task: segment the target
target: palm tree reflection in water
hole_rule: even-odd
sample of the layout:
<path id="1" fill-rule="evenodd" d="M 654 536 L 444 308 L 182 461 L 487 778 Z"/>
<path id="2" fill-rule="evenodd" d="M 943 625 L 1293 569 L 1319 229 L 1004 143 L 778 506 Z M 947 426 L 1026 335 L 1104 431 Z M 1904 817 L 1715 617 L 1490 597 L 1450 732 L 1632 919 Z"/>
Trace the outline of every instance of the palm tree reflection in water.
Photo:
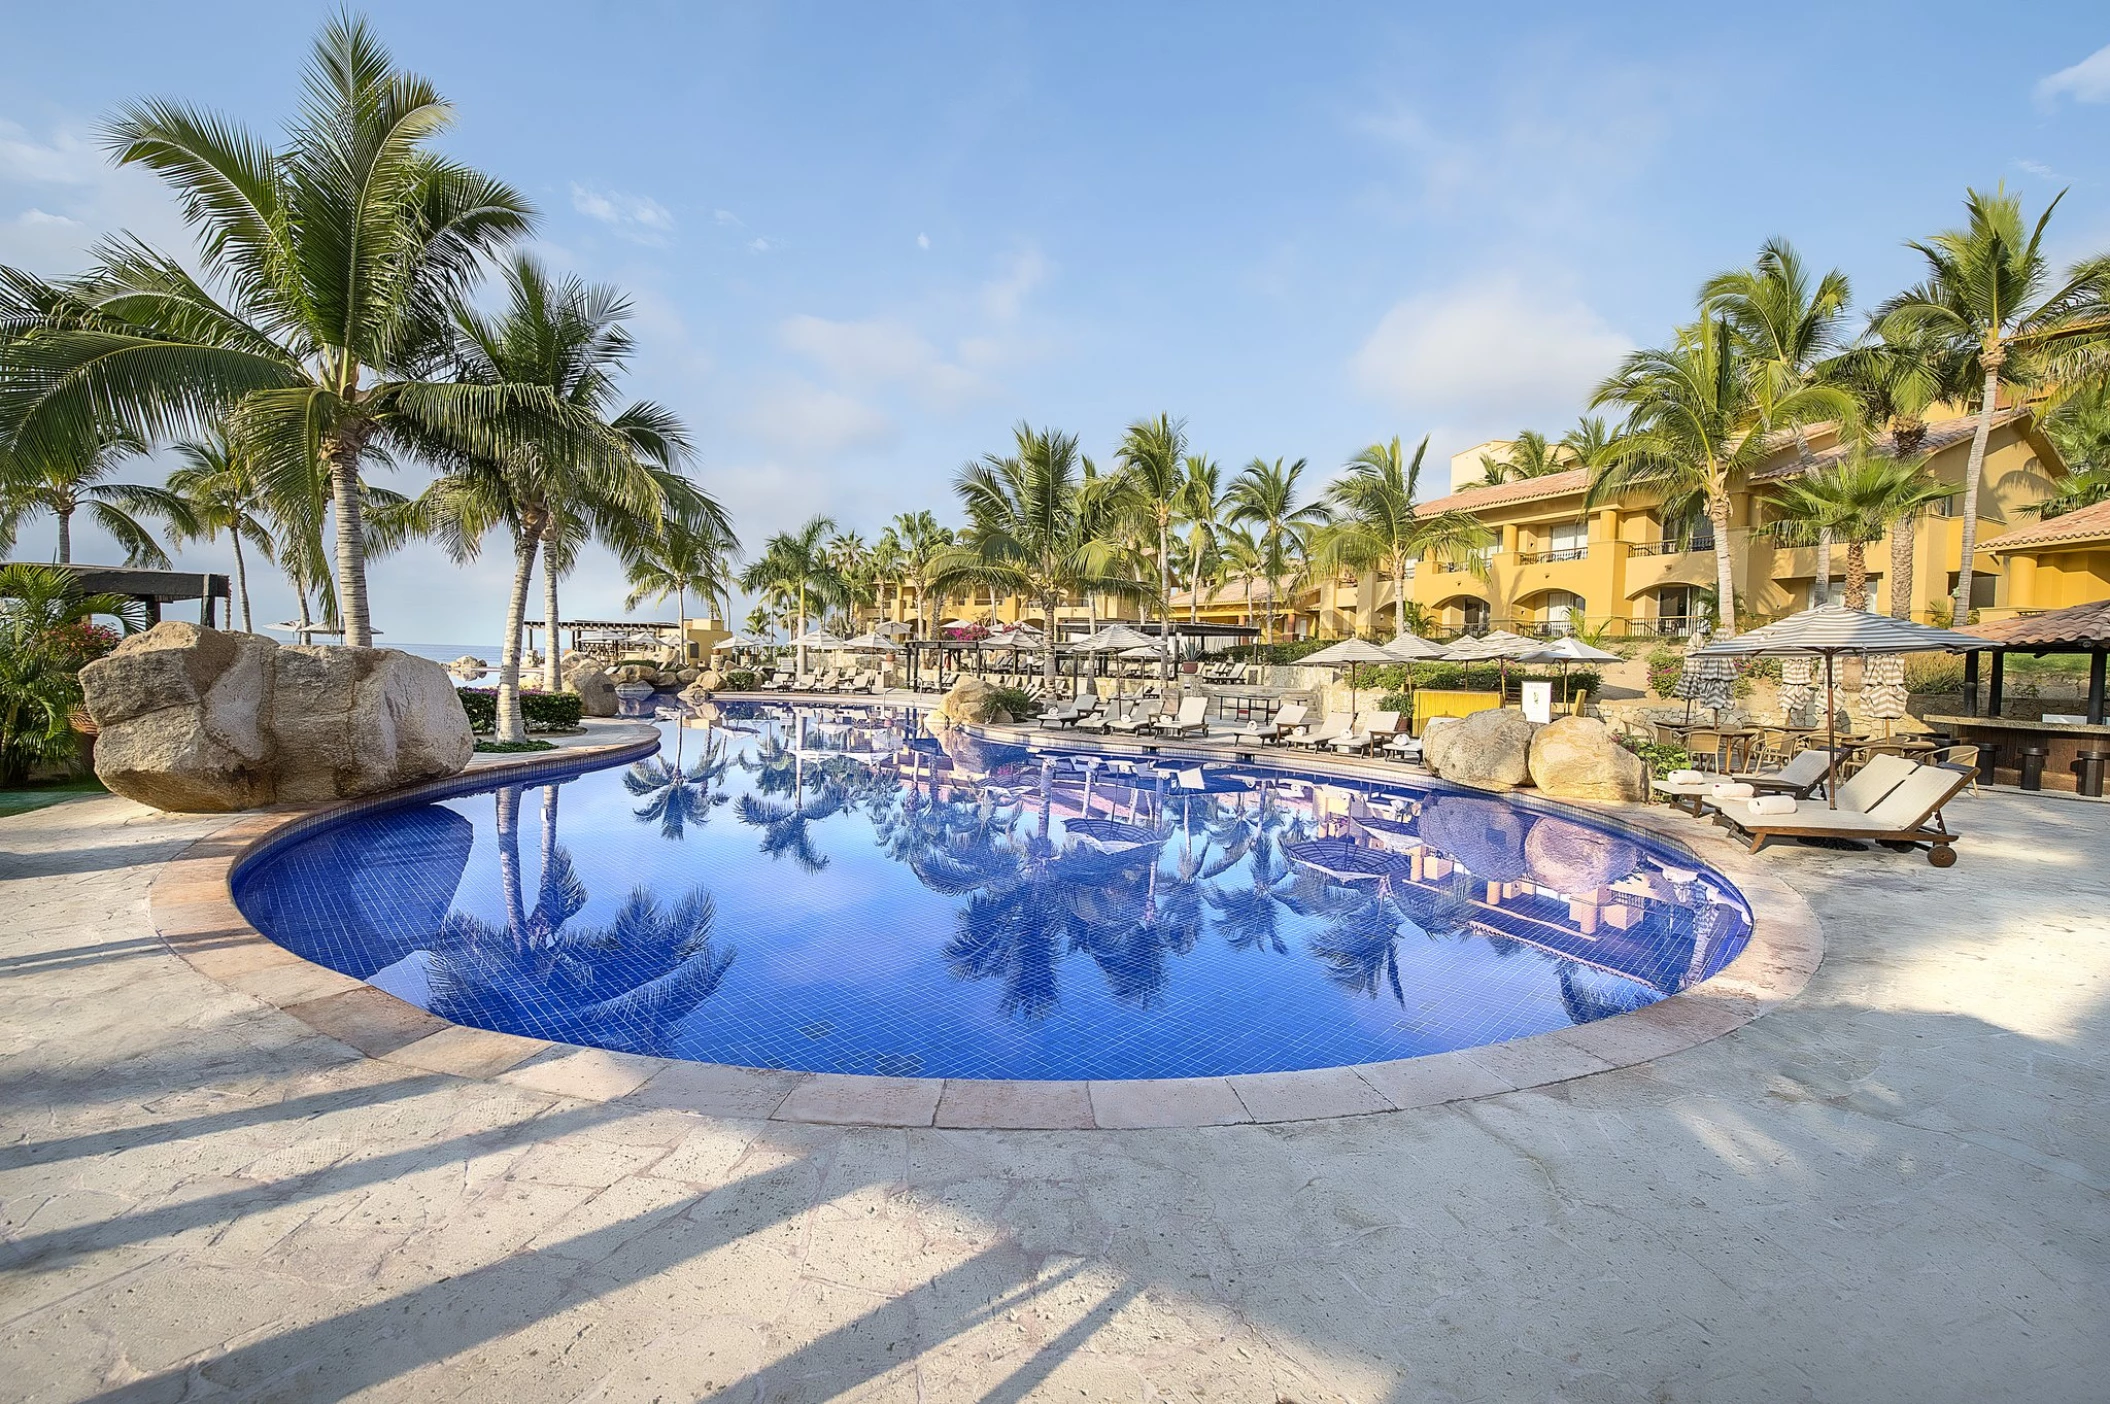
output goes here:
<path id="1" fill-rule="evenodd" d="M 736 952 L 713 941 L 715 909 L 710 893 L 699 887 L 664 911 L 645 888 L 634 889 L 606 927 L 572 926 L 589 899 L 568 851 L 557 842 L 558 785 L 542 786 L 541 871 L 531 911 L 525 903 L 519 851 L 519 814 L 524 787 L 503 788 L 495 795 L 501 882 L 508 924 L 501 929 L 468 912 L 450 911 L 440 924 L 430 969 L 431 1011 L 455 1022 L 563 1041 L 615 1046 L 644 1054 L 667 1050 L 675 1026 L 718 990 Z"/>
<path id="2" fill-rule="evenodd" d="M 691 823 L 700 827 L 707 824 L 714 809 L 730 802 L 721 785 L 732 764 L 725 755 L 725 741 L 712 727 L 705 730 L 704 753 L 694 765 L 684 768 L 683 751 L 687 727 L 677 726 L 675 758 L 671 764 L 659 754 L 633 764 L 623 776 L 623 785 L 632 796 L 648 801 L 633 812 L 640 821 L 660 823 L 661 836 L 679 842 Z"/>

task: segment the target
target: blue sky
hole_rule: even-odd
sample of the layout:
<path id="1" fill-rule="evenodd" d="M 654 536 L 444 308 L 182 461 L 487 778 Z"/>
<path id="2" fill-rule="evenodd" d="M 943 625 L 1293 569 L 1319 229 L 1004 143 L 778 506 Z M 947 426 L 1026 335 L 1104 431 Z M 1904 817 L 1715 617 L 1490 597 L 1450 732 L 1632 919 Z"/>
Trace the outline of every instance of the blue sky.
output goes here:
<path id="1" fill-rule="evenodd" d="M 1126 421 L 1162 410 L 1186 417 L 1196 446 L 1233 470 L 1255 455 L 1309 458 L 1312 484 L 1371 439 L 1433 434 L 1432 459 L 1527 425 L 1559 432 L 1618 355 L 1687 317 L 1696 285 L 1777 234 L 1851 275 L 1865 305 L 1913 275 L 1903 240 L 1956 222 L 1965 186 L 2007 182 L 2033 209 L 2069 185 L 2053 234 L 2061 258 L 2110 248 L 2110 20 L 2098 6 L 2037 4 L 2002 13 L 1988 53 L 1984 5 L 1776 6 L 1761 32 L 1739 10 L 1667 4 L 1579 14 L 1565 6 L 427 4 L 365 7 L 402 62 L 432 78 L 461 110 L 448 148 L 518 186 L 539 207 L 542 257 L 633 294 L 640 345 L 632 386 L 686 414 L 702 447 L 698 475 L 728 503 L 749 543 L 822 510 L 873 538 L 894 511 L 928 505 L 951 517 L 950 475 L 1023 418 L 1075 430 L 1103 458 Z M 92 236 L 118 225 L 174 246 L 185 232 L 150 178 L 108 168 L 92 138 L 95 120 L 133 96 L 178 95 L 272 130 L 295 105 L 299 66 L 325 6 L 275 4 L 11 6 L 0 58 L 0 261 L 66 272 Z M 504 551 L 464 573 L 420 549 L 374 567 L 376 622 L 395 640 L 490 639 L 503 612 Z M 609 614 L 621 606 L 620 572 L 596 560 L 572 584 L 566 613 Z M 268 618 L 287 617 L 291 597 L 267 578 L 257 588 Z M 36 526 L 19 554 L 49 552 L 49 526 Z M 194 548 L 185 564 L 224 569 L 218 553 Z"/>

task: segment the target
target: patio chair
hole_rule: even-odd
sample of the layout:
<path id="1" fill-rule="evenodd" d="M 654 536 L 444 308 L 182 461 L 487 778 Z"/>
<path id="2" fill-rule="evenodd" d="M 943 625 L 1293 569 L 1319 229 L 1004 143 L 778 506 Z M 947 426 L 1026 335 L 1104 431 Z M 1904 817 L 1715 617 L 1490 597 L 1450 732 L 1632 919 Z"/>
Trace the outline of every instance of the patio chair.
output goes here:
<path id="1" fill-rule="evenodd" d="M 1277 741 L 1290 732 L 1303 726 L 1309 710 L 1305 703 L 1289 703 L 1281 707 L 1272 719 L 1250 721 L 1238 731 L 1236 739 L 1241 743 L 1258 744 Z"/>
<path id="2" fill-rule="evenodd" d="M 1042 713 L 1039 719 L 1043 725 L 1059 728 L 1075 726 L 1097 713 L 1100 705 L 1096 696 L 1087 694 L 1072 701 Z"/>
<path id="3" fill-rule="evenodd" d="M 1335 740 L 1331 746 L 1337 753 L 1350 754 L 1368 752 L 1380 737 L 1389 737 L 1398 730 L 1400 715 L 1397 711 L 1376 711 L 1363 714 L 1349 735 Z"/>
<path id="4" fill-rule="evenodd" d="M 1106 726 L 1106 730 L 1127 735 L 1133 735 L 1152 728 L 1163 711 L 1163 700 L 1158 698 L 1146 698 L 1124 717 L 1109 721 Z"/>
<path id="5" fill-rule="evenodd" d="M 1209 699 L 1203 696 L 1191 696 L 1182 699 L 1176 716 L 1169 720 L 1160 719 L 1153 724 L 1155 732 L 1164 737 L 1206 736 L 1208 729 L 1206 715 Z"/>
<path id="6" fill-rule="evenodd" d="M 1396 730 L 1390 740 L 1376 748 L 1379 753 L 1411 761 L 1418 762 L 1422 759 L 1422 743 L 1403 728 Z"/>
<path id="7" fill-rule="evenodd" d="M 761 690 L 772 691 L 780 691 L 788 689 L 792 680 L 790 673 L 781 669 L 774 672 L 770 677 L 761 684 Z"/>
<path id="8" fill-rule="evenodd" d="M 1808 797 L 1825 782 L 1829 768 L 1827 752 L 1819 750 L 1806 750 L 1795 755 L 1783 766 L 1775 770 L 1733 773 L 1727 779 L 1749 784 L 1759 793 L 1787 793 L 1799 799 Z"/>
<path id="9" fill-rule="evenodd" d="M 1878 843 L 1901 851 L 1926 848 L 1930 864 L 1943 869 L 1956 863 L 1953 845 L 1960 836 L 1947 830 L 1941 810 L 1971 783 L 1971 773 L 1942 766 L 1906 764 L 1911 772 L 1865 813 L 1843 809 L 1836 811 L 1800 802 L 1791 813 L 1753 813 L 1759 799 L 1724 811 L 1724 818 L 1750 838 L 1749 852 L 1757 853 L 1772 839 L 1785 837 L 1842 838 Z M 1887 757 L 1878 757 L 1861 774 L 1866 775 Z"/>

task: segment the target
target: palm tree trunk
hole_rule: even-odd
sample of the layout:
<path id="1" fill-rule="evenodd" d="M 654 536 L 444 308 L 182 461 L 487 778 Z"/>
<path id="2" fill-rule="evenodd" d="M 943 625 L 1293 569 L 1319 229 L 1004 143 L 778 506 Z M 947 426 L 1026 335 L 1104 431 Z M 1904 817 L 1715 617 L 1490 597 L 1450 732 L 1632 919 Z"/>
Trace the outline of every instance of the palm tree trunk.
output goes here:
<path id="1" fill-rule="evenodd" d="M 247 588 L 245 559 L 242 547 L 239 523 L 230 533 L 234 560 L 235 580 L 242 621 L 242 632 L 254 633 L 249 593 Z"/>
<path id="2" fill-rule="evenodd" d="M 524 788 L 511 785 L 495 793 L 495 820 L 502 895 L 507 914 L 508 934 L 516 943 L 526 937 L 526 910 L 519 844 L 519 810 Z"/>
<path id="3" fill-rule="evenodd" d="M 1048 646 L 1043 649 L 1043 670 L 1044 688 L 1050 706 L 1053 702 L 1057 673 L 1057 662 L 1055 650 L 1055 620 L 1056 598 L 1053 594 L 1043 595 L 1042 603 L 1045 623 L 1047 627 L 1046 640 Z"/>
<path id="4" fill-rule="evenodd" d="M 308 642 L 311 636 L 304 631 L 313 621 L 309 605 L 308 586 L 305 577 L 297 572 L 289 572 L 289 581 L 295 588 L 298 607 L 298 620 L 303 629 L 298 638 L 303 643 Z"/>
<path id="5" fill-rule="evenodd" d="M 553 692 L 561 689 L 562 683 L 559 636 L 559 580 L 556 566 L 548 553 L 543 553 L 545 630 L 547 635 L 543 667 L 543 679 L 545 690 Z"/>
<path id="6" fill-rule="evenodd" d="M 1890 613 L 1893 617 L 1909 620 L 1913 617 L 1913 595 L 1917 512 L 1900 518 L 1891 525 L 1889 586 L 1891 594 Z"/>
<path id="7" fill-rule="evenodd" d="M 1846 563 L 1845 590 L 1847 607 L 1856 610 L 1866 610 L 1868 602 L 1868 579 L 1865 556 L 1866 543 L 1858 539 L 1851 539 L 1846 544 Z"/>
<path id="8" fill-rule="evenodd" d="M 1996 347 L 1985 355 L 1985 371 L 1980 412 L 1967 462 L 1965 491 L 1962 507 L 1963 518 L 1960 562 L 1951 623 L 1956 628 L 1968 623 L 1971 605 L 1973 565 L 1976 544 L 1978 491 L 1998 396 L 2000 368 L 2004 361 L 2004 352 Z"/>
<path id="9" fill-rule="evenodd" d="M 1395 552 L 1392 573 L 1395 585 L 1395 610 L 1396 628 L 1395 637 L 1403 636 L 1406 632 L 1405 589 L 1405 558 L 1403 552 Z"/>
<path id="10" fill-rule="evenodd" d="M 1831 550 L 1833 543 L 1833 532 L 1827 527 L 1818 531 L 1811 604 L 1816 605 L 1830 604 L 1831 600 Z"/>
<path id="11" fill-rule="evenodd" d="M 1709 518 L 1714 530 L 1717 577 L 1717 634 L 1722 638 L 1733 637 L 1736 631 L 1733 563 L 1729 534 L 1729 503 L 1726 493 L 1711 498 L 1708 505 Z"/>
<path id="12" fill-rule="evenodd" d="M 515 567 L 509 598 L 498 679 L 494 740 L 502 744 L 525 742 L 527 735 L 520 703 L 520 668 L 525 611 L 539 539 L 539 529 L 529 525 L 516 540 Z"/>
<path id="13" fill-rule="evenodd" d="M 367 599 L 363 526 L 358 469 L 361 451 L 360 436 L 350 431 L 337 431 L 324 438 L 320 453 L 329 473 L 334 517 L 334 546 L 339 614 L 347 647 L 371 647 L 373 638 Z"/>
<path id="14" fill-rule="evenodd" d="M 63 507 L 55 512 L 57 523 L 57 564 L 69 564 L 71 559 L 70 519 L 73 513 L 71 507 Z"/>
<path id="15" fill-rule="evenodd" d="M 1169 551 L 1169 522 L 1161 516 L 1159 527 L 1158 557 L 1160 584 L 1159 619 L 1160 623 L 1161 679 L 1169 683 L 1171 676 L 1171 659 L 1169 605 L 1170 568 Z"/>

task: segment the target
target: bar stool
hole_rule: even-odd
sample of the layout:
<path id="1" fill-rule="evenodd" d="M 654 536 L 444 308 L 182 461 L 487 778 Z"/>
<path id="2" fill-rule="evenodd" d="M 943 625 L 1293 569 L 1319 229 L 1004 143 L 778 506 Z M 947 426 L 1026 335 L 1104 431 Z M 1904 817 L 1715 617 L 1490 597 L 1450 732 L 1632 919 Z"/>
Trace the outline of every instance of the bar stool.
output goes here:
<path id="1" fill-rule="evenodd" d="M 2038 744 L 2021 746 L 2017 750 L 2020 771 L 2019 787 L 2026 791 L 2042 791 L 2042 769 L 2049 752 L 2048 745 Z"/>
<path id="2" fill-rule="evenodd" d="M 2078 751 L 2072 767 L 2078 774 L 2078 792 L 2084 797 L 2103 798 L 2106 761 L 2110 763 L 2110 750 L 2091 749 Z"/>

